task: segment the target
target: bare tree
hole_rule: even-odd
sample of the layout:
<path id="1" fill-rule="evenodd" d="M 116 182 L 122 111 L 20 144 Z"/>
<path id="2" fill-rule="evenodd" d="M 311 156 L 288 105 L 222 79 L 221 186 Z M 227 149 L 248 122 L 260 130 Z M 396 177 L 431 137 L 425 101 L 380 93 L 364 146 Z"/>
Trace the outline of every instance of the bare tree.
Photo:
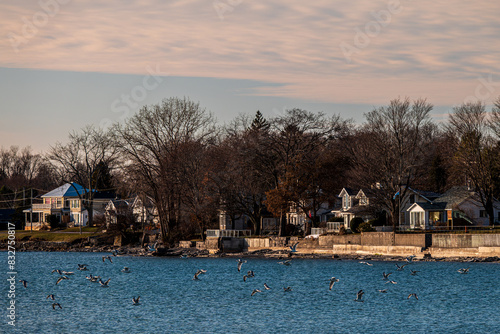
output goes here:
<path id="1" fill-rule="evenodd" d="M 54 166 L 54 170 L 62 182 L 72 184 L 80 199 L 89 216 L 89 225 L 92 225 L 93 213 L 94 196 L 98 182 L 101 178 L 104 171 L 103 164 L 109 168 L 113 167 L 116 161 L 118 152 L 116 143 L 112 133 L 92 126 L 86 126 L 79 132 L 72 131 L 69 135 L 69 140 L 67 144 L 57 143 L 50 150 L 48 157 L 52 162 Z M 83 192 L 74 186 L 73 181 L 83 186 Z"/>
<path id="2" fill-rule="evenodd" d="M 347 147 L 350 153 L 353 164 L 352 172 L 358 182 L 366 187 L 376 188 L 377 200 L 379 207 L 389 213 L 394 228 L 399 220 L 399 198 L 404 197 L 409 187 L 413 186 L 418 177 L 426 150 L 432 142 L 433 134 L 436 128 L 431 122 L 429 114 L 433 106 L 424 99 L 419 99 L 411 103 L 409 98 L 401 99 L 391 100 L 390 105 L 375 109 L 365 115 L 367 120 L 365 124 L 356 132 L 352 140 L 347 141 Z"/>
<path id="3" fill-rule="evenodd" d="M 496 179 L 498 181 L 499 161 L 499 155 L 498 141 L 493 137 L 498 123 L 494 123 L 498 116 L 497 110 L 494 110 L 492 119 L 488 121 L 485 106 L 482 102 L 473 103 L 469 102 L 455 107 L 449 117 L 449 127 L 452 132 L 456 134 L 458 141 L 458 146 L 454 158 L 455 166 L 463 171 L 473 187 L 478 193 L 481 202 L 484 207 L 489 218 L 490 225 L 493 225 L 495 220 L 493 205 Z"/>
<path id="4" fill-rule="evenodd" d="M 213 141 L 216 134 L 215 122 L 211 114 L 202 109 L 199 104 L 186 99 L 171 98 L 163 100 L 160 105 L 144 106 L 137 114 L 133 116 L 123 125 L 117 125 L 115 130 L 120 139 L 120 150 L 123 154 L 124 164 L 127 171 L 136 182 L 141 182 L 154 199 L 157 207 L 163 241 L 175 241 L 175 232 L 181 221 L 182 189 L 182 169 L 179 165 L 184 163 L 180 157 L 183 146 L 189 143 L 205 145 Z"/>

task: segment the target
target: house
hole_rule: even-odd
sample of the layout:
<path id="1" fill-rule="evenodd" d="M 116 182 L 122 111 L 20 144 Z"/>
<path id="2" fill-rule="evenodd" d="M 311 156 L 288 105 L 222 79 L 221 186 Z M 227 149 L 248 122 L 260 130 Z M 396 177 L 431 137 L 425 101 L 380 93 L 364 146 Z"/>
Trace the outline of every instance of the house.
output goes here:
<path id="1" fill-rule="evenodd" d="M 412 204 L 407 210 L 410 216 L 408 229 L 435 229 L 439 228 L 448 229 L 459 226 L 485 226 L 489 225 L 488 217 L 477 192 L 471 190 L 467 187 L 453 187 L 441 196 L 430 202 L 417 202 Z M 500 220 L 500 202 L 494 199 L 494 213 L 496 222 Z"/>
<path id="2" fill-rule="evenodd" d="M 80 185 L 75 183 L 67 183 L 41 196 L 42 203 L 32 204 L 31 208 L 23 211 L 25 214 L 25 229 L 32 230 L 38 230 L 43 226 L 48 224 L 50 216 L 55 216 L 58 222 L 70 226 L 85 226 L 88 222 L 88 212 L 84 207 L 80 198 L 85 194 L 86 189 Z M 94 215 L 104 211 L 104 207 L 109 199 L 103 198 L 96 192 L 94 196 L 93 207 Z"/>
<path id="3" fill-rule="evenodd" d="M 346 230 L 350 230 L 350 223 L 353 218 L 360 217 L 365 221 L 370 220 L 375 218 L 374 209 L 371 200 L 374 194 L 371 190 L 361 190 L 356 191 L 350 188 L 343 188 L 338 196 L 342 199 L 341 207 L 331 211 L 338 217 L 343 217 L 343 222 L 327 222 L 327 230 L 336 232 L 340 230 L 342 225 Z"/>
<path id="4" fill-rule="evenodd" d="M 139 195 L 132 198 L 127 200 L 119 199 L 115 199 L 109 200 L 105 208 L 106 227 L 108 228 L 113 224 L 117 224 L 119 216 L 124 216 L 131 215 L 135 223 L 137 223 L 143 227 L 149 227 L 152 229 L 156 229 L 158 222 L 158 214 L 157 209 L 152 198 L 146 196 L 144 202 Z"/>
<path id="5" fill-rule="evenodd" d="M 429 191 L 418 190 L 408 187 L 405 195 L 401 198 L 401 202 L 399 203 L 400 209 L 399 225 L 403 228 L 410 228 L 410 212 L 408 211 L 409 207 L 416 203 L 425 203 L 429 204 L 436 200 L 441 194 Z M 395 200 L 399 196 L 400 192 L 395 194 Z"/>

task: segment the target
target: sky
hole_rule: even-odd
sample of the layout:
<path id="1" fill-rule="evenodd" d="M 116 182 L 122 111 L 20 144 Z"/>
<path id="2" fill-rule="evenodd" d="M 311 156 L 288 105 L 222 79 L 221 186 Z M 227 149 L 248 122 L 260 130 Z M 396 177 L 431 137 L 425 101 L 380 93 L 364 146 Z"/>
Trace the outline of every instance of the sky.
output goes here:
<path id="1" fill-rule="evenodd" d="M 500 95 L 500 19 L 500 2 L 487 0 L 468 1 L 390 0 L 266 0 L 107 0 L 0 0 L 0 148 L 31 146 L 35 152 L 45 152 L 57 142 L 66 142 L 69 131 L 77 131 L 88 124 L 105 127 L 115 122 L 122 122 L 139 110 L 141 106 L 159 103 L 163 98 L 187 97 L 213 113 L 220 124 L 228 123 L 240 114 L 254 115 L 259 109 L 267 119 L 280 115 L 288 108 L 299 108 L 363 122 L 365 113 L 398 97 L 425 98 L 435 106 L 432 115 L 438 122 L 445 122 L 452 107 L 468 101 L 482 101 L 489 107 Z"/>

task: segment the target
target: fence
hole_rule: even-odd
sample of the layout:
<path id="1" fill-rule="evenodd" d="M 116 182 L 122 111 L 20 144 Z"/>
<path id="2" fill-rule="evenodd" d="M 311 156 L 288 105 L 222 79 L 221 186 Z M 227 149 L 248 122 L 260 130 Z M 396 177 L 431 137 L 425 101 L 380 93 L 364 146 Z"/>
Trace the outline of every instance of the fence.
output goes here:
<path id="1" fill-rule="evenodd" d="M 206 233 L 207 237 L 215 238 L 222 237 L 250 237 L 251 235 L 251 230 L 218 230 L 210 229 L 212 230 L 207 230 Z"/>

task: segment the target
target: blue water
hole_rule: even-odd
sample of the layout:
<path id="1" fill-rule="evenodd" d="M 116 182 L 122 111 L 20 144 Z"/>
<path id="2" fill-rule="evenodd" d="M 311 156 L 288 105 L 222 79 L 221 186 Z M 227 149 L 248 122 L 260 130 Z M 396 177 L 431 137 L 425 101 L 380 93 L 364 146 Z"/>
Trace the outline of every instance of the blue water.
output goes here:
<path id="1" fill-rule="evenodd" d="M 353 261 L 326 259 L 293 259 L 291 266 L 279 265 L 278 260 L 247 258 L 240 274 L 237 270 L 237 258 L 151 258 L 122 256 L 113 258 L 113 264 L 102 262 L 103 253 L 52 253 L 31 252 L 16 254 L 17 280 L 23 279 L 28 282 L 27 288 L 16 282 L 16 327 L 7 324 L 8 282 L 2 283 L 2 320 L 0 332 L 5 333 L 498 333 L 500 329 L 500 286 L 499 281 L 500 263 L 416 262 L 397 272 L 394 262 L 372 262 L 372 267 Z M 84 278 L 90 273 L 111 280 L 107 289 Z M 50 272 L 55 268 L 76 273 L 57 285 L 58 274 Z M 54 294 L 62 309 L 52 310 L 52 300 L 45 299 L 48 294 Z M 387 284 L 381 279 L 384 271 L 394 273 L 389 277 L 398 284 Z M 355 302 L 356 292 L 361 289 L 365 290 L 364 302 Z M 191 280 L 198 268 L 207 270 L 198 281 Z M 89 264 L 90 271 L 77 271 L 77 263 Z M 256 276 L 244 282 L 242 277 L 249 270 L 253 270 Z M 339 277 L 331 292 L 328 288 L 331 276 Z M 132 298 L 141 295 L 141 305 L 132 305 Z M 470 266 L 470 274 L 460 274 L 456 270 Z M 5 275 L 7 279 L 7 253 L 3 252 Z M 407 299 L 409 293 L 417 293 L 419 300 Z M 420 271 L 417 276 L 410 276 L 410 268 Z M 131 268 L 130 274 L 120 272 L 124 266 Z M 250 296 L 255 287 L 263 292 Z M 283 292 L 285 286 L 291 286 L 292 292 Z M 263 287 L 265 282 L 273 289 L 266 291 Z M 383 294 L 376 290 L 386 288 L 389 293 Z"/>

